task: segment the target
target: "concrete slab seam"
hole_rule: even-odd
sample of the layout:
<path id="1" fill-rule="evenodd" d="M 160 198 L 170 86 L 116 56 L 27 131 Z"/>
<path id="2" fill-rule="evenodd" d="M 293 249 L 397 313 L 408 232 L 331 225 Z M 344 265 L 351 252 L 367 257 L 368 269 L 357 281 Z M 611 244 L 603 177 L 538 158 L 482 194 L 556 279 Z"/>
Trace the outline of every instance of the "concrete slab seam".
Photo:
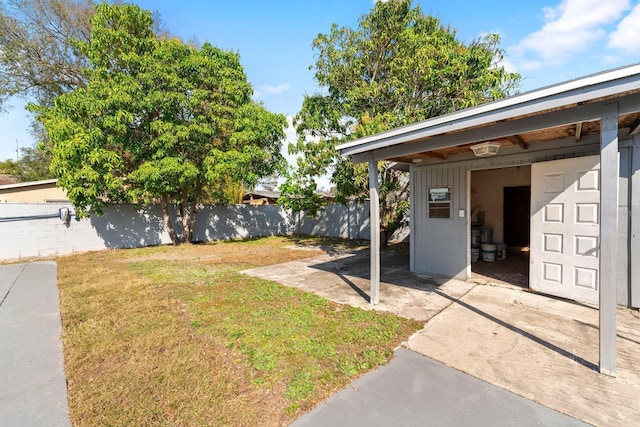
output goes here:
<path id="1" fill-rule="evenodd" d="M 413 351 L 410 347 L 409 342 L 419 335 L 423 332 L 427 325 L 434 319 L 442 313 L 460 300 L 471 292 L 475 287 L 480 284 L 475 283 L 471 288 L 458 298 L 457 298 L 449 304 L 444 307 L 437 312 L 435 314 L 425 321 L 423 328 L 413 333 L 407 340 L 400 343 L 394 350 L 395 351 L 401 348 Z"/>
<path id="2" fill-rule="evenodd" d="M 463 294 L 457 298 L 454 299 L 453 297 L 448 298 L 451 302 L 447 305 L 438 311 L 425 322 L 423 329 L 434 319 L 454 304 L 461 300 L 466 296 L 474 289 L 479 285 L 475 283 L 472 287 Z M 418 332 L 414 333 L 414 335 L 420 332 L 419 330 Z"/>
<path id="3" fill-rule="evenodd" d="M 0 302 L 0 307 L 2 306 L 9 294 L 25 269 L 27 264 L 24 264 L 11 285 L 9 287 L 6 293 Z"/>

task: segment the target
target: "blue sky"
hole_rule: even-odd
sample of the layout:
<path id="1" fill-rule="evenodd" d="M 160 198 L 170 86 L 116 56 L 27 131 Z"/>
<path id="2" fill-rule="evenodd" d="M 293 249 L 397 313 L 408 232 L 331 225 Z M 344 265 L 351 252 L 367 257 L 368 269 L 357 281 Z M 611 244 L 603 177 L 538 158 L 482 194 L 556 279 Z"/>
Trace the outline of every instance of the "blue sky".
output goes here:
<path id="1" fill-rule="evenodd" d="M 525 91 L 624 65 L 640 62 L 640 50 L 637 43 L 640 38 L 640 0 L 530 0 L 521 2 L 502 0 L 471 1 L 465 0 L 414 1 L 414 5 L 420 5 L 424 12 L 438 17 L 444 24 L 456 29 L 459 40 L 469 42 L 486 33 L 499 33 L 506 53 L 504 65 L 510 70 L 520 72 L 524 78 L 520 90 Z M 136 5 L 160 12 L 167 29 L 185 39 L 195 38 L 201 42 L 207 41 L 222 48 L 239 52 L 246 73 L 255 90 L 255 98 L 263 102 L 268 109 L 291 116 L 298 112 L 305 93 L 310 94 L 317 91 L 310 66 L 314 60 L 311 44 L 316 34 L 329 32 L 332 24 L 355 27 L 360 16 L 368 12 L 373 5 L 373 0 L 240 0 L 233 2 L 226 0 L 136 0 Z M 28 132 L 29 118 L 18 99 L 11 111 L 0 115 L 0 159 L 16 158 L 16 139 L 21 147 L 34 144 Z"/>

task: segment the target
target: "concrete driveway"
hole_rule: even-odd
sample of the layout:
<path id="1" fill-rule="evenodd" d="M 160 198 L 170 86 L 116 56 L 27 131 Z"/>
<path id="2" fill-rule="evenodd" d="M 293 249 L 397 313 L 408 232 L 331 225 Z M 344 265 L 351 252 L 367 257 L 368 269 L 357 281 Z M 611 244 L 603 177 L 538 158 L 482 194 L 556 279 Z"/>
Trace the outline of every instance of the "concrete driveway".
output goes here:
<path id="1" fill-rule="evenodd" d="M 640 422 L 640 316 L 637 310 L 618 309 L 618 377 L 614 378 L 598 374 L 598 311 L 588 306 L 531 293 L 518 287 L 495 285 L 488 281 L 465 281 L 441 279 L 411 274 L 408 270 L 408 254 L 406 249 L 382 251 L 380 302 L 375 308 L 426 322 L 425 327 L 406 342 L 403 346 L 486 382 L 590 424 L 629 426 Z M 368 250 L 351 253 L 336 253 L 288 263 L 249 270 L 245 273 L 316 293 L 334 301 L 368 309 L 369 273 Z"/>
<path id="2" fill-rule="evenodd" d="M 39 426 L 70 426 L 61 336 L 62 332 L 57 284 L 57 270 L 55 262 L 33 262 L 35 263 L 0 266 L 0 426 L 6 427 Z"/>
<path id="3" fill-rule="evenodd" d="M 390 363 L 358 379 L 352 384 L 295 421 L 290 427 L 324 426 L 367 427 L 408 426 L 513 427 L 546 426 L 581 427 L 587 424 L 470 376 L 411 350 L 399 348 Z"/>

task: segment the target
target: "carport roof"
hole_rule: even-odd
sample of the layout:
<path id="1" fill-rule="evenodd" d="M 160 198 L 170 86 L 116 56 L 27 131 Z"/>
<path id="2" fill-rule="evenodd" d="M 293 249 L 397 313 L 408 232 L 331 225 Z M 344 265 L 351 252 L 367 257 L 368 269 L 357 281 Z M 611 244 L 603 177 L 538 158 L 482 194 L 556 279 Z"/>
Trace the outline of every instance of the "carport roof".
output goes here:
<path id="1" fill-rule="evenodd" d="M 578 143 L 583 135 L 600 133 L 600 118 L 603 105 L 613 102 L 619 103 L 619 127 L 628 129 L 628 135 L 640 132 L 640 64 L 634 64 L 550 86 L 423 121 L 375 135 L 342 144 L 337 147 L 342 156 L 351 156 L 355 162 L 390 160 L 408 163 L 424 158 L 434 158 L 443 160 L 452 155 L 469 152 L 469 145 L 484 141 L 492 140 L 504 146 L 518 146 L 526 150 L 529 144 L 564 138 L 574 138 Z"/>

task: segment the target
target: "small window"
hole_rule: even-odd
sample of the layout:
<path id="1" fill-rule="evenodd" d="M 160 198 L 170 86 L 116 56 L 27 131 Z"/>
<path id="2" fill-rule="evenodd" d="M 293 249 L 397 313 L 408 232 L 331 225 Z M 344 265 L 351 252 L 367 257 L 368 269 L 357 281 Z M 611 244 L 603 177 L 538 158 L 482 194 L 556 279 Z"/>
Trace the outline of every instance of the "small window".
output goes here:
<path id="1" fill-rule="evenodd" d="M 433 188 L 429 189 L 429 193 L 428 208 L 429 218 L 451 218 L 451 196 L 449 187 L 442 187 L 440 188 Z"/>

